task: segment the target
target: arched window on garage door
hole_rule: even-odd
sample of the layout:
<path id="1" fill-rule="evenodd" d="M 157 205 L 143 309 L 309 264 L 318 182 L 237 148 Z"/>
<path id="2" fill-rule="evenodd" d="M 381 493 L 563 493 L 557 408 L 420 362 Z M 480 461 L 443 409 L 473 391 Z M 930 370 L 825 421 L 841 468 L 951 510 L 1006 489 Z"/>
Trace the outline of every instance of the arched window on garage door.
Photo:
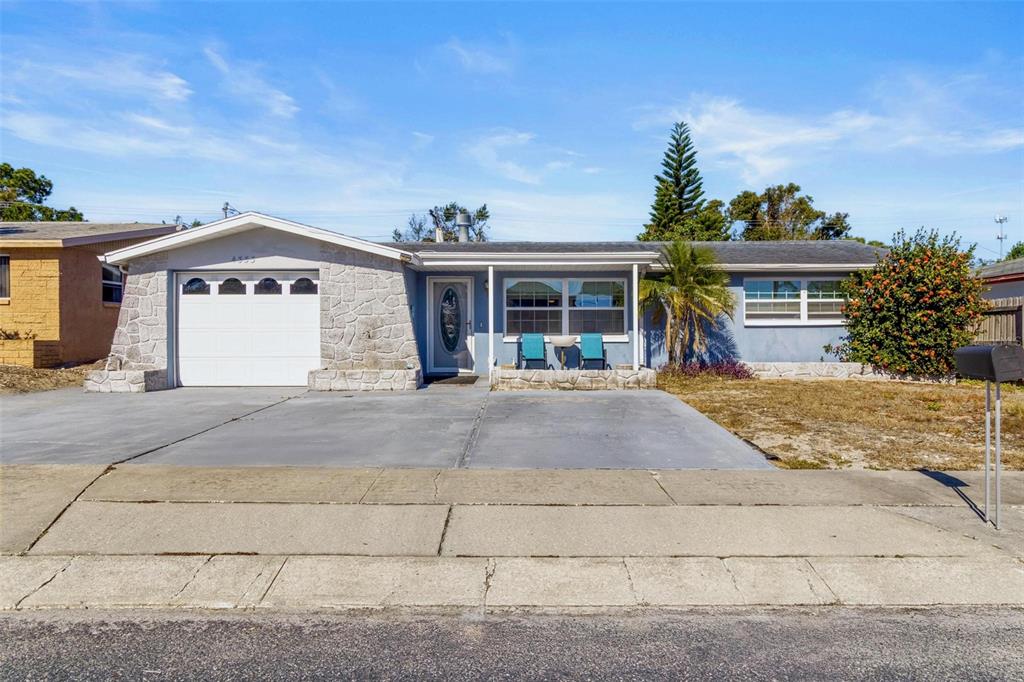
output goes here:
<path id="1" fill-rule="evenodd" d="M 257 295 L 267 295 L 282 294 L 282 286 L 277 280 L 271 277 L 267 277 L 260 280 L 255 286 L 254 293 Z"/>
<path id="2" fill-rule="evenodd" d="M 188 280 L 182 287 L 182 295 L 208 295 L 210 292 L 210 286 L 203 278 L 193 277 Z"/>
<path id="3" fill-rule="evenodd" d="M 218 286 L 218 295 L 244 295 L 246 292 L 245 284 L 241 282 L 238 278 L 231 277 L 226 279 Z"/>
<path id="4" fill-rule="evenodd" d="M 290 286 L 290 295 L 297 295 L 318 294 L 318 286 L 310 278 L 300 277 L 293 282 Z"/>

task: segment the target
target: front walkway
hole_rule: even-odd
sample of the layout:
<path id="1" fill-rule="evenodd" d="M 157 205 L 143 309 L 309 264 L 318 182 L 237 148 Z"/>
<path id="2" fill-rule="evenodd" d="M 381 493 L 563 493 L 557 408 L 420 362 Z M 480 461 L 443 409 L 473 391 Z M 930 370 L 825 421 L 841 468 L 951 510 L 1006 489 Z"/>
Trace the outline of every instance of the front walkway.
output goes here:
<path id="1" fill-rule="evenodd" d="M 86 394 L 74 389 L 3 398 L 0 461 L 11 463 L 102 464 L 124 462 L 202 466 L 252 466 L 673 469 L 678 468 L 772 469 L 760 453 L 677 399 L 660 391 L 524 392 L 489 392 L 478 388 L 437 384 L 416 392 L 339 394 L 275 388 L 185 389 L 139 394 Z"/>

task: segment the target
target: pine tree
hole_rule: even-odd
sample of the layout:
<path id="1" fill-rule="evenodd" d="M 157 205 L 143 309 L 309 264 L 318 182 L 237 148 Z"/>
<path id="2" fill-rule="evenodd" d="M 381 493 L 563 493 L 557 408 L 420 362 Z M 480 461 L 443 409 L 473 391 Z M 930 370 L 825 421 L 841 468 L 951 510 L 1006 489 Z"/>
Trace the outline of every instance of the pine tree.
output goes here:
<path id="1" fill-rule="evenodd" d="M 690 138 L 688 126 L 683 122 L 674 124 L 669 144 L 662 162 L 662 174 L 655 176 L 656 192 L 650 215 L 650 222 L 645 227 L 645 232 L 637 237 L 643 241 L 665 241 L 675 239 L 694 239 L 699 237 L 691 232 L 694 226 L 693 221 L 702 213 L 704 206 L 702 180 L 696 165 L 696 151 Z"/>

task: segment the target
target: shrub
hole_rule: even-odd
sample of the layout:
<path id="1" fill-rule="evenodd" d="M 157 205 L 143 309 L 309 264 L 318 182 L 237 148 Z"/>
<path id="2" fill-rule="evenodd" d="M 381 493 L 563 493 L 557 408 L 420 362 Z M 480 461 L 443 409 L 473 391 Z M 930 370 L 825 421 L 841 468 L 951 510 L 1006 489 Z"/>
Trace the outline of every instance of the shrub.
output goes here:
<path id="1" fill-rule="evenodd" d="M 676 378 L 680 379 L 710 376 L 731 379 L 754 379 L 757 375 L 746 365 L 737 361 L 719 361 L 721 362 L 705 363 L 691 362 L 664 366 L 660 371 L 663 376 L 669 379 Z"/>
<path id="2" fill-rule="evenodd" d="M 911 237 L 901 231 L 896 234 L 891 248 L 872 269 L 855 272 L 841 285 L 849 300 L 845 307 L 848 334 L 838 346 L 825 346 L 826 352 L 835 353 L 841 360 L 865 363 L 893 373 L 920 375 L 947 375 L 953 372 L 953 350 L 972 342 L 974 332 L 987 305 L 981 296 L 983 282 L 973 275 L 971 264 L 973 249 L 961 250 L 959 239 L 955 236 L 940 238 L 937 232 L 920 229 Z"/>

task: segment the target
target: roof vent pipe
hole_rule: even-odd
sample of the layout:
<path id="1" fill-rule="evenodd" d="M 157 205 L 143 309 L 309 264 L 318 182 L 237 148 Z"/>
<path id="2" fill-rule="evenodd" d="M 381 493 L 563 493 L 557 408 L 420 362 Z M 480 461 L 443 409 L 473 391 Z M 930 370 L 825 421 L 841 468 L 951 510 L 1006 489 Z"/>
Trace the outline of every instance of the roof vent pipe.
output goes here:
<path id="1" fill-rule="evenodd" d="M 469 229 L 472 224 L 472 217 L 467 213 L 463 212 L 459 212 L 456 217 L 456 227 L 458 231 L 458 241 L 461 243 L 470 242 Z"/>

